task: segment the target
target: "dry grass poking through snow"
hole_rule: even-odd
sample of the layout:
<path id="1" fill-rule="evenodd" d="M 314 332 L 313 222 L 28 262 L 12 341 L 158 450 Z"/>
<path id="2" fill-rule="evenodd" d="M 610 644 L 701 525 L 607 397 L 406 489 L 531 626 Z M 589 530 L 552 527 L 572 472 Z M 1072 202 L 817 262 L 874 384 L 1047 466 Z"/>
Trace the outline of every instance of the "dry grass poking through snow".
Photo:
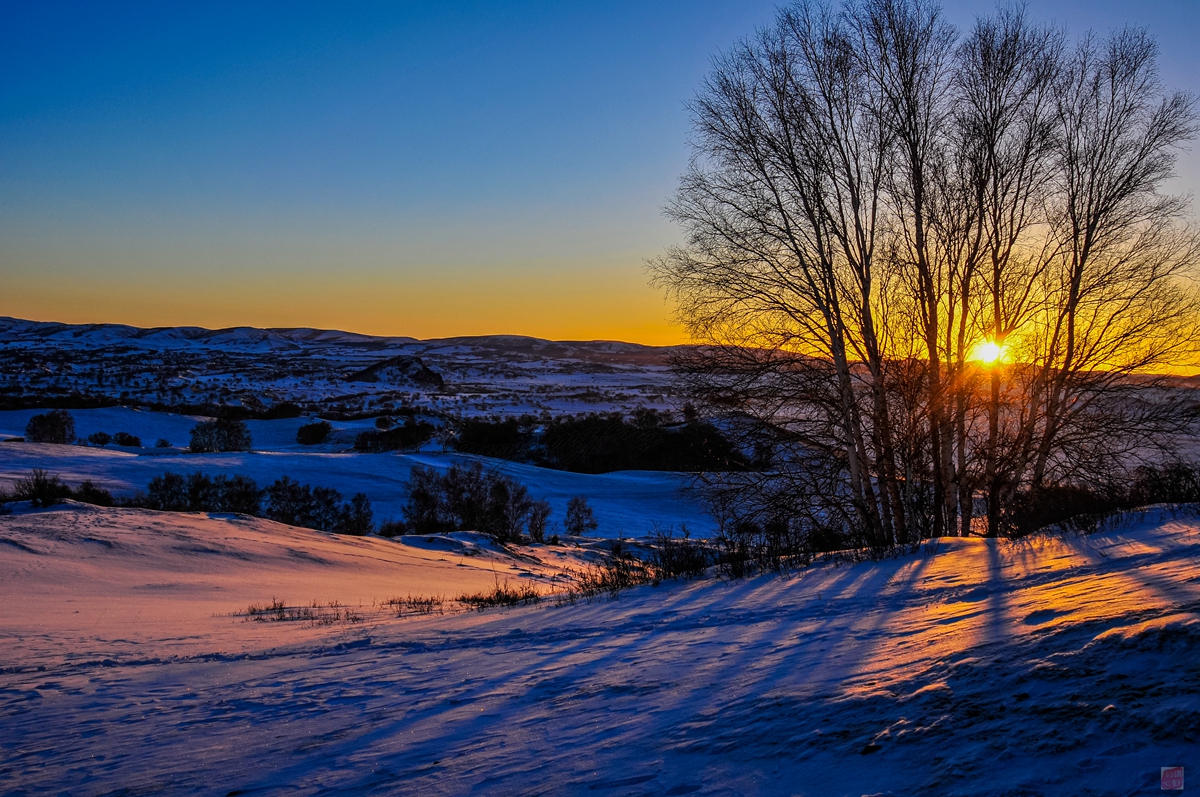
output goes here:
<path id="1" fill-rule="evenodd" d="M 251 604 L 243 615 L 247 621 L 294 622 L 304 622 L 314 626 L 326 626 L 338 624 L 351 624 L 364 622 L 364 615 L 350 607 L 342 605 L 335 600 L 325 604 L 315 601 L 305 606 L 289 606 L 279 599 L 273 598 L 270 604 L 259 605 Z"/>
<path id="2" fill-rule="evenodd" d="M 507 580 L 502 584 L 497 581 L 491 590 L 477 593 L 460 595 L 456 600 L 461 604 L 468 606 L 482 612 L 486 609 L 521 605 L 526 606 L 537 604 L 543 600 L 543 594 L 530 584 L 521 584 L 513 588 Z"/>

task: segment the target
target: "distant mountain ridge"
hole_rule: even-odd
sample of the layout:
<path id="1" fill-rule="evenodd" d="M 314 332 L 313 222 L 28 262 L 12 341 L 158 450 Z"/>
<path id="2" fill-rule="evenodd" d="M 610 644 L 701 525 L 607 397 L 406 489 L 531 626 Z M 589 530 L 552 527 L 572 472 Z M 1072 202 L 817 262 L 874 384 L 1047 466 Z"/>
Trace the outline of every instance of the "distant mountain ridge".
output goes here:
<path id="1" fill-rule="evenodd" d="M 342 347 L 371 350 L 451 349 L 458 347 L 553 358 L 582 356 L 586 359 L 607 355 L 659 358 L 672 348 L 606 340 L 584 341 L 556 341 L 527 336 L 508 335 L 460 336 L 424 340 L 406 336 L 376 336 L 350 332 L 303 327 L 295 328 L 261 328 L 244 326 L 216 329 L 188 326 L 142 328 L 123 324 L 76 324 L 36 321 L 0 316 L 0 345 L 40 342 L 72 346 L 106 347 L 119 345 L 165 347 L 194 345 L 217 348 L 268 349 L 299 349 L 311 346 Z"/>

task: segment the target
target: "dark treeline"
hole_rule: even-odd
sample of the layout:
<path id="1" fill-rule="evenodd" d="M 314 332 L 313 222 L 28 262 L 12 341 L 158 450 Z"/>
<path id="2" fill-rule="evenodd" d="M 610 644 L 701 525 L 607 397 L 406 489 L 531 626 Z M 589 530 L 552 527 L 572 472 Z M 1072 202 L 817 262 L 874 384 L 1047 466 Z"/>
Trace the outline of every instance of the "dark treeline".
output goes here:
<path id="1" fill-rule="evenodd" d="M 1144 466 L 1136 468 L 1130 481 L 1098 487 L 1075 485 L 1052 485 L 1019 493 L 1007 510 L 1011 525 L 1008 536 L 1019 537 L 1051 527 L 1078 532 L 1090 532 L 1100 528 L 1103 521 L 1120 512 L 1156 504 L 1200 506 L 1200 466 L 1177 462 L 1158 467 Z M 716 561 L 728 577 L 741 577 L 755 570 L 778 570 L 805 565 L 816 556 L 845 548 L 845 540 L 836 523 L 820 529 L 799 529 L 784 516 L 766 517 L 751 520 L 741 519 L 723 523 L 713 541 L 716 551 Z"/>
<path id="2" fill-rule="evenodd" d="M 672 423 L 668 417 L 652 409 L 638 409 L 630 420 L 618 413 L 559 418 L 544 424 L 530 416 L 500 421 L 469 419 L 461 422 L 456 447 L 460 452 L 529 463 L 560 470 L 584 473 L 602 473 L 621 470 L 653 470 L 687 472 L 744 470 L 753 464 L 715 427 L 690 415 L 681 423 Z"/>
<path id="3" fill-rule="evenodd" d="M 112 397 L 95 395 L 66 390 L 56 390 L 50 388 L 33 393 L 25 393 L 21 386 L 0 386 L 0 411 L 7 411 L 33 409 L 93 409 L 120 406 L 122 402 Z"/>
<path id="4" fill-rule="evenodd" d="M 36 468 L 27 476 L 16 481 L 12 495 L 0 491 L 0 508 L 10 501 L 29 501 L 34 507 L 48 507 L 67 499 L 100 506 L 116 506 L 174 512 L 226 512 L 262 517 L 291 525 L 345 534 L 362 535 L 372 533 L 375 529 L 370 501 L 363 493 L 357 493 L 347 502 L 336 489 L 304 485 L 286 476 L 263 488 L 251 477 L 239 474 L 210 476 L 201 472 L 184 475 L 168 471 L 150 480 L 146 492 L 120 498 L 86 480 L 74 489 L 57 476 Z"/>
<path id="5" fill-rule="evenodd" d="M 409 418 L 399 425 L 393 427 L 361 432 L 356 437 L 354 447 L 356 451 L 372 453 L 416 447 L 431 439 L 437 429 L 430 423 Z"/>
<path id="6" fill-rule="evenodd" d="M 39 390 L 36 394 L 24 393 L 22 388 L 0 386 L 0 411 L 35 409 L 52 409 L 75 410 L 108 408 L 124 406 L 171 414 L 229 418 L 239 420 L 274 420 L 298 417 L 303 414 L 303 409 L 293 402 L 285 401 L 266 407 L 255 408 L 238 405 L 204 403 L 196 404 L 151 402 L 130 398 L 115 398 L 111 396 L 50 388 Z"/>
<path id="7" fill-rule="evenodd" d="M 164 511 L 229 512 L 263 517 L 286 524 L 345 534 L 364 535 L 374 531 L 373 516 L 369 499 L 362 493 L 355 494 L 349 501 L 343 501 L 341 493 L 334 489 L 302 484 L 285 475 L 265 488 L 260 488 L 253 478 L 244 475 L 212 476 L 199 472 L 184 475 L 167 472 L 150 481 L 145 495 L 129 499 L 125 504 Z"/>

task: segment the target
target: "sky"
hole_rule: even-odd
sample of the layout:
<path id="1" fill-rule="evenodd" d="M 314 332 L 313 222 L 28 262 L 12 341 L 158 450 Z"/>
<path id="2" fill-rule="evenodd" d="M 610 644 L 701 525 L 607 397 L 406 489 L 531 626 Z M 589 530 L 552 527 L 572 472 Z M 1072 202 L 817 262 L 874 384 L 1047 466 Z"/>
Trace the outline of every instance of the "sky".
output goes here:
<path id="1" fill-rule="evenodd" d="M 645 263 L 682 237 L 661 212 L 689 158 L 687 103 L 718 52 L 772 20 L 777 3 L 748 0 L 604 2 L 68 3 L 0 1 L 0 315 L 75 323 L 114 322 L 145 326 L 305 326 L 424 338 L 484 334 L 520 334 L 557 339 L 612 339 L 664 345 L 685 340 L 662 294 L 648 284 Z M 1034 18 L 1063 25 L 1070 33 L 1145 25 L 1158 40 L 1163 79 L 1168 87 L 1200 90 L 1200 3 L 1195 0 L 1040 0 L 1029 5 Z M 1184 152 L 1172 190 L 1192 195 L 1200 185 L 1200 152 Z M 944 0 L 948 18 L 963 27 L 995 6 L 981 0 Z"/>

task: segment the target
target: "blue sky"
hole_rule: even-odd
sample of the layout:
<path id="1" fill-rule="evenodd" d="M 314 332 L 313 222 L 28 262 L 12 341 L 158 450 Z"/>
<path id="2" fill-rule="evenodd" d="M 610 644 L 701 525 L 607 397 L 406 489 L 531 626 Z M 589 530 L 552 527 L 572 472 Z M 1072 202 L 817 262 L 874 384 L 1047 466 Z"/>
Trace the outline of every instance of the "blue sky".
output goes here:
<path id="1" fill-rule="evenodd" d="M 0 273 L 0 314 L 60 320 L 161 324 L 331 326 L 369 332 L 432 336 L 502 332 L 557 337 L 611 337 L 658 342 L 679 339 L 662 298 L 647 286 L 642 263 L 679 238 L 659 210 L 688 161 L 686 102 L 704 77 L 711 55 L 773 18 L 774 2 L 515 3 L 4 3 L 0 18 Z M 1194 38 L 1200 27 L 1200 2 L 1052 0 L 1030 4 L 1033 17 L 1062 24 L 1072 33 L 1130 23 L 1147 26 L 1160 42 L 1167 85 L 1195 89 L 1200 69 Z M 949 1 L 947 15 L 962 26 L 994 4 Z M 1200 183 L 1200 159 L 1188 152 L 1175 189 L 1190 192 Z"/>

